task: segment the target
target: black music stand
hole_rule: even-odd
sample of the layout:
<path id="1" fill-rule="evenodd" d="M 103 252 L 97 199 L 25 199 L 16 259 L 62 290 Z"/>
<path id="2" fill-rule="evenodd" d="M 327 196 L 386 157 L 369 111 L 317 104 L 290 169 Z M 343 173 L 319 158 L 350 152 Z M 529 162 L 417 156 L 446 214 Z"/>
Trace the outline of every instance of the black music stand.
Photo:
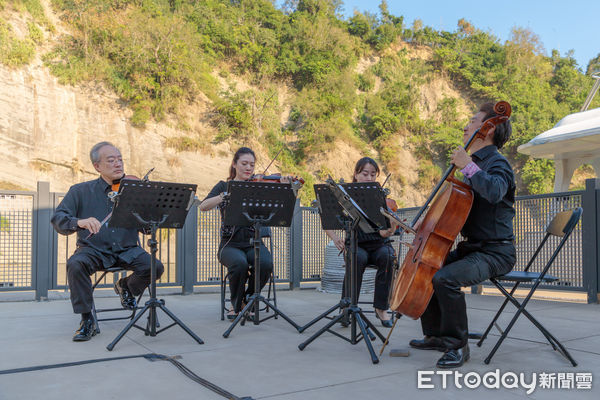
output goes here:
<path id="1" fill-rule="evenodd" d="M 357 230 L 359 226 L 365 233 L 375 232 L 381 229 L 379 225 L 371 219 L 370 215 L 389 227 L 389 221 L 379 213 L 380 203 L 386 204 L 380 185 L 373 183 L 358 183 L 339 185 L 329 178 L 326 185 L 315 185 L 315 191 L 318 201 L 323 229 L 330 230 L 343 228 L 346 234 L 346 273 L 345 288 L 346 297 L 342 298 L 339 303 L 335 305 L 299 329 L 300 333 L 338 309 L 339 314 L 307 340 L 298 346 L 301 351 L 309 344 L 322 334 L 327 331 L 349 342 L 354 345 L 364 339 L 373 363 L 377 364 L 379 360 L 370 341 L 377 339 L 369 332 L 373 332 L 385 343 L 385 338 L 368 319 L 358 305 L 359 291 L 358 287 L 357 248 Z M 331 330 L 336 323 L 349 318 L 352 333 L 349 338 Z M 359 203 L 374 210 L 369 216 L 365 213 Z M 360 335 L 357 331 L 357 325 L 360 330 Z M 349 194 L 351 189 L 353 196 Z"/>
<path id="2" fill-rule="evenodd" d="M 260 234 L 261 227 L 271 226 L 290 227 L 292 219 L 296 200 L 291 184 L 281 183 L 235 181 L 229 181 L 227 189 L 228 194 L 224 210 L 224 217 L 223 224 L 233 226 L 254 226 L 254 236 L 251 240 L 254 250 L 254 294 L 250 296 L 246 305 L 234 320 L 229 328 L 222 334 L 225 339 L 241 320 L 243 325 L 247 317 L 248 312 L 254 308 L 254 315 L 253 319 L 254 325 L 279 315 L 298 330 L 299 326 L 273 304 L 260 294 L 260 246 L 262 242 Z M 260 302 L 262 302 L 273 310 L 274 314 L 260 321 Z"/>
<path id="3" fill-rule="evenodd" d="M 151 281 L 149 289 L 150 298 L 142 309 L 128 324 L 106 348 L 110 351 L 133 326 L 141 330 L 147 335 L 153 336 L 177 324 L 200 344 L 205 343 L 171 312 L 166 308 L 164 299 L 156 299 L 156 260 L 157 246 L 156 233 L 159 228 L 182 228 L 189 210 L 194 200 L 196 185 L 161 182 L 126 180 L 121 180 L 119 193 L 116 197 L 112 216 L 108 226 L 128 229 L 149 230 L 151 236 L 148 242 L 151 252 Z M 175 322 L 157 331 L 157 307 L 164 312 Z M 147 323 L 145 329 L 135 324 L 146 311 L 149 311 Z"/>

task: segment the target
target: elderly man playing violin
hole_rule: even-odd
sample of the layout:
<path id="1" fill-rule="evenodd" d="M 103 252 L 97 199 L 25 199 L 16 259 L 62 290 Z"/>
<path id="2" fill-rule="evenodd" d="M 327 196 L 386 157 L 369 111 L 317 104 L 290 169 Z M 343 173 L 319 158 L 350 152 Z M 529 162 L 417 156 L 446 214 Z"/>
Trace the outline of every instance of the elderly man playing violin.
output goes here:
<path id="1" fill-rule="evenodd" d="M 515 181 L 512 168 L 506 158 L 497 151 L 509 140 L 512 130 L 510 121 L 506 120 L 489 131 L 484 138 L 478 138 L 473 141 L 470 148 L 471 156 L 461 146 L 454 151 L 450 160 L 463 173 L 465 180 L 472 188 L 474 197 L 470 212 L 461 232 L 465 240 L 457 244 L 456 250 L 450 252 L 442 268 L 435 273 L 432 280 L 434 292 L 425 312 L 420 316 L 424 338 L 409 341 L 410 346 L 418 349 L 443 351 L 444 355 L 437 362 L 437 368 L 458 368 L 469 359 L 467 311 L 465 297 L 460 288 L 480 283 L 491 277 L 506 274 L 513 268 L 516 260 L 513 229 L 515 190 Z M 473 134 L 490 118 L 497 116 L 492 103 L 485 103 L 464 128 L 463 142 L 466 144 Z"/>
<path id="2" fill-rule="evenodd" d="M 119 295 L 124 308 L 135 309 L 136 305 L 135 296 L 141 295 L 150 282 L 150 264 L 151 256 L 139 246 L 138 231 L 134 229 L 111 228 L 101 223 L 112 210 L 113 204 L 109 196 L 111 185 L 124 177 L 124 170 L 121 152 L 109 142 L 100 142 L 93 146 L 90 152 L 90 159 L 100 178 L 73 185 L 59 205 L 51 220 L 56 232 L 67 235 L 77 232 L 77 249 L 67 262 L 67 274 L 71 301 L 74 313 L 81 314 L 81 324 L 73 337 L 73 341 L 87 341 L 96 334 L 96 327 L 91 313 L 93 302 L 91 276 L 97 271 L 116 266 L 134 271 L 131 275 L 115 283 L 115 290 Z M 156 267 L 157 280 L 162 275 L 164 268 L 161 262 L 157 260 Z"/>

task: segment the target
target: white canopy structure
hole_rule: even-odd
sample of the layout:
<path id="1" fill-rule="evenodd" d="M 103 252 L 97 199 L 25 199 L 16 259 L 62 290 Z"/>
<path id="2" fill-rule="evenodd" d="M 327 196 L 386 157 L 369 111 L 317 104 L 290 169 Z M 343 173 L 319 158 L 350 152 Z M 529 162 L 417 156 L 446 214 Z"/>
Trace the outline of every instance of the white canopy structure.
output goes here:
<path id="1" fill-rule="evenodd" d="M 518 152 L 537 158 L 555 159 L 555 175 L 554 192 L 568 191 L 574 171 L 583 164 L 592 164 L 597 176 L 600 176 L 600 108 L 597 108 L 568 115 L 562 119 L 551 129 L 538 135 L 527 143 L 518 146 Z M 594 76 L 597 80 L 583 108 L 585 110 L 596 92 L 600 83 L 600 77 Z"/>

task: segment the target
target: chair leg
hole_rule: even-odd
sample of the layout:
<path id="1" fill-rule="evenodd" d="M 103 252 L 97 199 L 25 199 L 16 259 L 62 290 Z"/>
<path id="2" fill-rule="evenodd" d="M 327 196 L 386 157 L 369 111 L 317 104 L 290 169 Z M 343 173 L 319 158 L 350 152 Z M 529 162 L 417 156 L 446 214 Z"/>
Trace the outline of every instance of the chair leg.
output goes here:
<path id="1" fill-rule="evenodd" d="M 557 349 L 554 343 L 556 340 L 524 307 L 527 303 L 527 301 L 520 303 L 516 300 L 512 294 L 513 292 L 509 294 L 502 285 L 497 282 L 494 283 L 500 291 L 505 295 L 507 301 L 511 301 L 516 308 L 520 309 L 523 304 L 522 313 L 535 325 L 546 338 L 549 343 L 555 351 Z M 503 332 L 499 329 L 502 335 Z"/>
<path id="2" fill-rule="evenodd" d="M 224 320 L 225 308 L 225 300 L 226 282 L 223 270 L 223 266 L 221 266 L 221 280 L 220 284 L 221 288 L 221 299 L 220 316 L 222 321 Z"/>
<path id="3" fill-rule="evenodd" d="M 513 303 L 518 309 L 492 350 L 484 361 L 488 365 L 491 359 L 514 325 L 521 314 L 525 315 L 540 331 L 546 338 L 555 350 L 559 351 L 564 357 L 568 359 L 574 367 L 578 365 L 566 349 L 547 329 L 534 318 L 525 308 L 531 296 L 532 292 L 528 296 L 521 304 L 509 293 L 506 290 L 502 285 L 497 284 L 498 289 L 505 295 L 507 299 Z M 556 347 L 557 345 L 560 350 L 558 350 Z M 531 289 L 535 291 L 535 287 Z"/>
<path id="4" fill-rule="evenodd" d="M 271 281 L 273 289 L 273 303 L 276 308 L 277 306 L 276 287 L 276 282 L 274 278 L 274 272 L 272 272 L 271 277 Z M 276 313 L 275 312 L 274 318 L 276 319 L 278 318 L 278 314 Z"/>
<path id="5" fill-rule="evenodd" d="M 98 334 L 100 333 L 100 329 L 98 321 L 96 309 L 94 301 L 92 297 L 92 311 L 91 309 L 92 316 L 96 329 L 96 333 Z"/>
<path id="6" fill-rule="evenodd" d="M 485 339 L 486 339 L 492 327 L 496 322 L 499 317 L 505 308 L 509 301 L 506 297 L 502 305 L 490 323 L 480 339 L 477 343 L 477 346 L 480 347 Z M 516 282 L 512 289 L 510 293 L 512 295 L 516 290 L 520 282 Z M 499 283 L 494 279 L 492 278 L 489 280 L 497 286 Z M 499 330 L 502 335 L 502 332 L 499 328 Z"/>
<path id="7" fill-rule="evenodd" d="M 97 334 L 101 333 L 100 332 L 100 329 L 94 300 L 93 297 L 93 293 L 95 289 L 98 285 L 104 278 L 107 275 L 108 271 L 103 271 L 101 275 L 94 283 L 92 287 L 92 309 L 91 311 L 94 322 L 96 329 Z"/>

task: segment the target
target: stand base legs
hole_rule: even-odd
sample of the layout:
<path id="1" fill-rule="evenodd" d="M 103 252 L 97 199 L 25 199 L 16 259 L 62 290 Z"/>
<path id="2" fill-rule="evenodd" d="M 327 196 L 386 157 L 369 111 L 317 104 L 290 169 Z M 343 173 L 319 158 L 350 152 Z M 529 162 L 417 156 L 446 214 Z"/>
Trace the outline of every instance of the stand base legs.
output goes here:
<path id="1" fill-rule="evenodd" d="M 298 345 L 299 350 L 304 350 L 308 345 L 325 332 L 329 332 L 353 344 L 359 343 L 363 338 L 370 355 L 372 363 L 377 364 L 379 360 L 373 348 L 372 342 L 378 337 L 383 342 L 385 342 L 385 338 L 367 318 L 359 307 L 354 305 L 349 305 L 347 299 L 342 301 L 314 319 L 304 326 L 300 328 L 300 333 L 307 328 L 336 310 L 340 310 L 340 313 L 318 331 L 305 341 Z M 351 336 L 348 338 L 330 330 L 336 323 L 347 317 L 350 319 Z M 360 330 L 360 336 L 358 333 Z"/>
<path id="2" fill-rule="evenodd" d="M 249 301 L 246 305 L 233 321 L 230 326 L 223 334 L 223 338 L 228 338 L 233 329 L 234 329 L 240 321 L 243 325 L 246 319 L 247 312 L 248 312 L 254 309 L 255 313 L 253 320 L 254 324 L 258 325 L 267 319 L 275 317 L 279 315 L 297 330 L 300 332 L 301 327 L 285 314 L 278 309 L 275 305 L 262 296 L 257 294 L 250 296 Z M 273 310 L 274 314 L 260 321 L 259 312 L 259 303 L 262 302 Z"/>
<path id="3" fill-rule="evenodd" d="M 150 298 L 142 309 L 128 324 L 106 348 L 111 352 L 115 346 L 133 326 L 144 331 L 145 335 L 150 336 L 155 336 L 160 333 L 173 326 L 178 325 L 199 344 L 204 344 L 203 340 L 200 338 L 170 311 L 165 305 L 164 299 L 159 300 L 155 298 Z M 158 307 L 173 320 L 173 323 L 157 331 L 157 316 L 156 311 Z M 149 312 L 147 325 L 145 329 L 135 324 L 147 311 Z"/>

